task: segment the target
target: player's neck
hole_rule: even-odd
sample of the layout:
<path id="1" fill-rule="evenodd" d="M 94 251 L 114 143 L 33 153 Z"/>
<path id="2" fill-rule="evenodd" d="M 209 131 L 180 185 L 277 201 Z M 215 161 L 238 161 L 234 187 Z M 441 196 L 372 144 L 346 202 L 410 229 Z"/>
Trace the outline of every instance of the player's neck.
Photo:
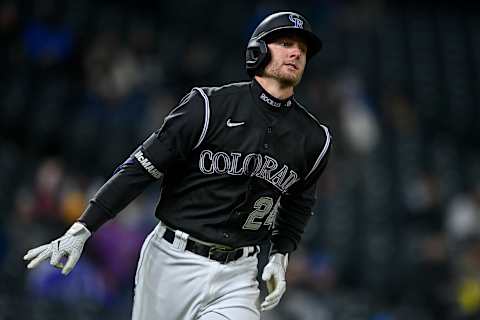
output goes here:
<path id="1" fill-rule="evenodd" d="M 256 81 L 260 84 L 262 88 L 266 91 L 272 96 L 278 99 L 282 100 L 286 99 L 290 97 L 294 94 L 294 87 L 292 86 L 283 86 L 280 82 L 273 78 L 265 77 L 255 76 Z"/>

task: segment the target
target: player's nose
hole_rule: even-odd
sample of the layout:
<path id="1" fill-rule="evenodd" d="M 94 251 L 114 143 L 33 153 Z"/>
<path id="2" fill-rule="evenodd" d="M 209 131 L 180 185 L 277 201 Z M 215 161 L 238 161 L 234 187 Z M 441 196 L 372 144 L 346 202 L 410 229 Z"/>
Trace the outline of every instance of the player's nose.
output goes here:
<path id="1" fill-rule="evenodd" d="M 292 45 L 289 51 L 289 56 L 290 58 L 294 58 L 296 59 L 300 58 L 302 54 L 306 54 L 305 53 L 303 49 L 299 44 L 300 43 L 294 43 L 296 44 Z"/>

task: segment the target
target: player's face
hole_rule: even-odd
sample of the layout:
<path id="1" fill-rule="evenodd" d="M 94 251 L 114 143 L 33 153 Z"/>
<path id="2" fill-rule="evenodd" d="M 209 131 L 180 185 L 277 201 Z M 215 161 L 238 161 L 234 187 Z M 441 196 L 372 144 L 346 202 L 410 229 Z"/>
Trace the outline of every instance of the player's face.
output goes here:
<path id="1" fill-rule="evenodd" d="M 265 67 L 264 76 L 274 78 L 282 84 L 286 86 L 296 86 L 301 80 L 305 67 L 306 61 L 307 45 L 299 36 L 286 36 L 285 37 L 281 37 L 268 44 L 271 56 L 269 64 Z"/>

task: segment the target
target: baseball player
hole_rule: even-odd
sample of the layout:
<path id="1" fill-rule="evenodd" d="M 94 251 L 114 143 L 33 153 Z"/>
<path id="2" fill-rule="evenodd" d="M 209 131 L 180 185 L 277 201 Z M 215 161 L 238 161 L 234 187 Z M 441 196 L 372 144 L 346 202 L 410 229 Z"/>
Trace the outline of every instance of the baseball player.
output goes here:
<path id="1" fill-rule="evenodd" d="M 278 304 L 286 289 L 285 275 L 289 254 L 296 249 L 314 204 L 316 183 L 326 165 L 331 143 L 329 131 L 296 100 L 294 90 L 300 81 L 307 61 L 321 49 L 321 43 L 304 16 L 294 12 L 278 12 L 267 17 L 257 26 L 246 48 L 246 70 L 252 80 L 248 82 L 234 83 L 218 87 L 194 87 L 164 119 L 163 125 L 135 150 L 129 158 L 115 170 L 114 174 L 99 190 L 81 216 L 62 237 L 28 252 L 23 259 L 30 260 L 27 268 L 33 268 L 46 258 L 65 275 L 72 270 L 79 258 L 86 241 L 102 224 L 111 219 L 153 182 L 161 180 L 161 198 L 154 213 L 160 222 L 143 243 L 136 274 L 133 313 L 133 320 L 168 319 L 236 319 L 240 320 L 259 319 L 261 311 L 270 310 Z M 271 242 L 270 258 L 261 275 L 269 291 L 264 301 L 260 302 L 257 278 L 257 254 L 261 243 L 269 238 Z"/>

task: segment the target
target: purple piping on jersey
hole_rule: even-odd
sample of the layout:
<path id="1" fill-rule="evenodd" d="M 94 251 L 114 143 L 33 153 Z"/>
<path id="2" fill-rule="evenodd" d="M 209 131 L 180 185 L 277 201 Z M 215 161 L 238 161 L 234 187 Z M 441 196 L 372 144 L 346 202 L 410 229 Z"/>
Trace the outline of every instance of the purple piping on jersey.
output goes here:
<path id="1" fill-rule="evenodd" d="M 134 159 L 130 157 L 126 160 L 126 161 L 117 167 L 113 173 L 114 176 L 118 171 L 119 171 L 125 167 L 123 166 L 134 163 Z"/>
<path id="2" fill-rule="evenodd" d="M 207 96 L 203 90 L 200 88 L 196 87 L 192 90 L 197 90 L 202 96 L 205 102 L 205 113 L 203 129 L 200 137 L 199 140 L 193 149 L 195 149 L 201 144 L 205 137 L 208 129 L 210 114 L 209 100 Z"/>

